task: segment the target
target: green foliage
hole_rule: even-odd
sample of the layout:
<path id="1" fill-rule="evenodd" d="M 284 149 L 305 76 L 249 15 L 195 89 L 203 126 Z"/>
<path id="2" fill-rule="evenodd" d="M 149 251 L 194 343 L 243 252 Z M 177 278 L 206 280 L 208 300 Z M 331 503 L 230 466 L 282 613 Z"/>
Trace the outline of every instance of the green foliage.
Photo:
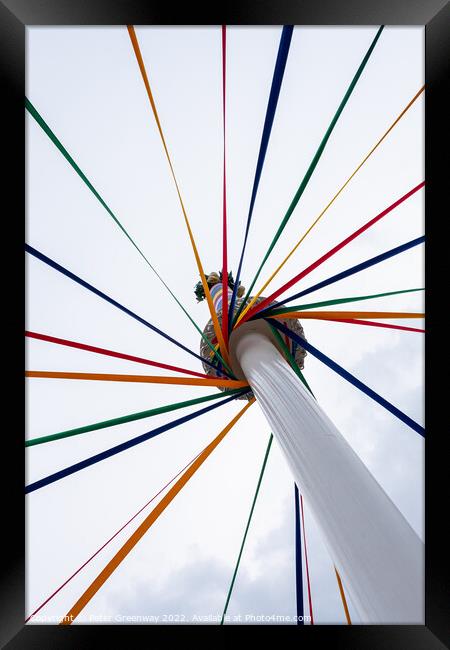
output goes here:
<path id="1" fill-rule="evenodd" d="M 202 282 L 201 280 L 197 282 L 194 288 L 194 292 L 197 300 L 197 302 L 201 302 L 206 298 Z M 231 270 L 228 274 L 228 287 L 233 290 L 235 283 Z M 208 282 L 208 287 L 211 288 L 215 283 Z M 220 270 L 219 275 L 221 283 L 222 281 L 222 273 Z M 239 286 L 241 283 L 239 281 Z"/>

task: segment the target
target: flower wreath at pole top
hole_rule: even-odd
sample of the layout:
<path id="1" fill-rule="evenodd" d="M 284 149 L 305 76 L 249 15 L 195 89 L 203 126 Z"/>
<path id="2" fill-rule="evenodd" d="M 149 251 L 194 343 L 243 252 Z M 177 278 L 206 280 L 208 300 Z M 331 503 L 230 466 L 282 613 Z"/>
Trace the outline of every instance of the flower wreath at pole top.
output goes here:
<path id="1" fill-rule="evenodd" d="M 212 272 L 207 276 L 207 283 L 209 288 L 222 281 L 222 271 L 218 272 L 220 273 Z M 206 298 L 203 285 L 200 279 L 197 283 L 194 288 L 194 292 L 196 296 L 197 302 L 201 302 Z M 235 281 L 233 277 L 231 270 L 228 274 L 228 286 L 232 291 L 235 285 Z M 245 291 L 245 287 L 242 286 L 240 280 L 238 284 L 237 296 L 241 298 Z"/>

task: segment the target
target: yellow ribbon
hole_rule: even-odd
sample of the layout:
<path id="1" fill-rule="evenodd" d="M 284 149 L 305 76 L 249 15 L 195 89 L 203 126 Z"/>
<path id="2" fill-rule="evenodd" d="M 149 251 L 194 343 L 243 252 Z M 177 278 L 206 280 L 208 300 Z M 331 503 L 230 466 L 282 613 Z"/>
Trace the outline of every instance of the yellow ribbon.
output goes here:
<path id="1" fill-rule="evenodd" d="M 379 140 L 372 148 L 338 191 L 303 235 L 285 258 L 243 310 L 240 315 L 236 323 L 237 325 L 244 316 L 254 304 L 257 299 L 272 281 L 304 240 L 341 193 L 361 168 L 383 141 L 421 94 L 424 90 L 426 86 L 423 86 L 402 111 Z"/>
<path id="2" fill-rule="evenodd" d="M 134 27 L 129 25 L 127 27 L 134 51 L 141 73 L 153 113 L 169 165 L 176 189 L 182 210 L 190 241 L 194 254 L 204 290 L 209 309 L 213 323 L 216 336 L 220 346 L 222 356 L 227 364 L 230 365 L 228 353 L 216 312 L 214 308 L 208 285 L 206 279 L 188 218 L 186 212 L 174 170 L 168 150 L 156 107 L 150 86 L 145 66 L 140 49 Z"/>
<path id="3" fill-rule="evenodd" d="M 112 374 L 69 372 L 36 371 L 26 371 L 25 376 L 31 378 L 42 378 L 109 381 L 164 384 L 181 385 L 209 386 L 213 387 L 242 388 L 248 385 L 245 381 L 219 379 L 221 378 L 204 378 L 154 376 L 138 375 Z"/>

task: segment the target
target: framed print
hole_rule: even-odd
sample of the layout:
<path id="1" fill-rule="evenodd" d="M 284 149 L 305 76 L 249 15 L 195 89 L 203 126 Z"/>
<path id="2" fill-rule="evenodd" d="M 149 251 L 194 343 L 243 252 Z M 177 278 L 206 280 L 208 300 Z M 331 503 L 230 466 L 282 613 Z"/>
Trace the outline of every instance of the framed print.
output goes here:
<path id="1" fill-rule="evenodd" d="M 25 363 L 25 461 L 19 436 L 5 436 L 5 517 L 6 521 L 2 642 L 12 648 L 55 643 L 77 647 L 114 627 L 113 635 L 159 628 L 285 626 L 294 631 L 313 625 L 341 647 L 442 647 L 448 637 L 445 536 L 442 529 L 446 456 L 442 446 L 442 384 L 437 378 L 444 347 L 436 341 L 443 318 L 437 283 L 445 271 L 444 242 L 435 223 L 444 216 L 445 81 L 448 70 L 449 6 L 439 1 L 413 11 L 401 2 L 346 6 L 285 5 L 257 11 L 241 3 L 235 12 L 199 17 L 194 9 L 185 21 L 154 8 L 52 3 L 2 2 L 2 61 L 6 72 L 5 131 L 13 141 L 8 151 L 8 194 L 16 199 L 7 221 L 7 346 L 13 353 L 7 378 L 21 395 Z M 6 404 L 5 415 L 20 412 Z"/>

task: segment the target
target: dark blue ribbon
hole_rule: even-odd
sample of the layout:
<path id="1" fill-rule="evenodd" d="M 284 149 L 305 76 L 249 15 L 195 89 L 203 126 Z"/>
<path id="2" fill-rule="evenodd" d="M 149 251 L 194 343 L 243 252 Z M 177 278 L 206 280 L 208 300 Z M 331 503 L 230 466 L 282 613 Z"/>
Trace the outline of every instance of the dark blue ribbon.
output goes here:
<path id="1" fill-rule="evenodd" d="M 424 242 L 426 236 L 422 236 L 389 250 L 364 262 L 354 266 L 348 269 L 314 285 L 309 288 L 302 291 L 279 302 L 274 306 L 267 307 L 256 314 L 250 319 L 265 317 L 275 308 L 277 309 L 288 302 L 308 294 L 350 276 L 379 263 L 387 259 L 403 252 Z"/>
<path id="2" fill-rule="evenodd" d="M 233 316 L 243 260 L 247 242 L 255 201 L 260 180 L 273 124 L 283 77 L 285 69 L 293 31 L 293 26 L 284 26 L 282 31 L 272 82 L 266 113 L 255 174 L 248 215 L 243 245 L 234 287 L 230 303 L 228 316 L 229 330 L 231 333 Z"/>
<path id="3" fill-rule="evenodd" d="M 301 526 L 299 500 L 299 491 L 297 485 L 294 483 L 295 493 L 295 544 L 296 566 L 296 599 L 297 621 L 297 625 L 304 625 L 304 620 L 303 585 L 302 562 L 301 537 Z"/>
<path id="4" fill-rule="evenodd" d="M 104 293 L 62 266 L 34 248 L 25 243 L 25 250 L 29 253 L 48 265 L 66 276 L 111 304 L 169 341 L 186 352 L 210 366 L 223 376 L 223 372 L 219 370 L 209 361 L 203 358 L 192 351 L 149 322 L 108 296 Z"/>
<path id="5" fill-rule="evenodd" d="M 242 391 L 216 403 L 174 420 L 168 423 L 115 446 L 68 467 L 26 486 L 25 493 L 30 493 L 90 466 L 104 460 L 178 426 L 201 415 L 232 401 L 249 390 L 244 388 Z"/>
<path id="6" fill-rule="evenodd" d="M 399 419 L 422 436 L 425 437 L 425 432 L 424 428 L 363 383 L 334 361 L 321 352 L 307 341 L 290 330 L 289 328 L 273 319 L 267 318 L 266 320 L 280 331 L 284 333 L 338 374 L 393 414 Z"/>

